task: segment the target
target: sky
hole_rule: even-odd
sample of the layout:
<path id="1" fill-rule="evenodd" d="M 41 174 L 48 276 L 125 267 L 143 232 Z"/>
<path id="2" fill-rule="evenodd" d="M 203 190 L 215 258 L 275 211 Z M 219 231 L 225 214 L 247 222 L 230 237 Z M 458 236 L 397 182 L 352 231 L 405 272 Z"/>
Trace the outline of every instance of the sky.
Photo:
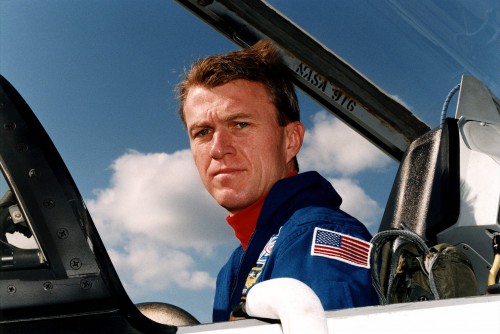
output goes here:
<path id="1" fill-rule="evenodd" d="M 0 73 L 12 83 L 31 107 L 56 145 L 79 189 L 125 287 L 134 302 L 161 301 L 182 307 L 203 322 L 210 321 L 216 274 L 238 242 L 225 221 L 226 214 L 203 188 L 192 159 L 187 136 L 177 114 L 176 86 L 193 61 L 202 57 L 234 50 L 239 48 L 174 1 L 166 0 L 63 0 L 36 1 L 20 0 L 0 0 Z M 492 55 L 499 55 L 499 6 L 493 1 L 424 1 L 420 2 L 386 1 L 292 1 L 276 0 L 269 2 L 433 127 L 438 125 L 442 105 L 449 91 L 458 83 L 463 72 L 482 78 L 499 97 L 500 70 Z M 304 145 L 298 157 L 302 171 L 317 170 L 331 182 L 343 198 L 342 208 L 366 224 L 372 233 L 376 233 L 396 172 L 399 165 L 299 91 L 299 97 L 306 133 Z M 427 21 L 430 12 L 441 19 Z"/>

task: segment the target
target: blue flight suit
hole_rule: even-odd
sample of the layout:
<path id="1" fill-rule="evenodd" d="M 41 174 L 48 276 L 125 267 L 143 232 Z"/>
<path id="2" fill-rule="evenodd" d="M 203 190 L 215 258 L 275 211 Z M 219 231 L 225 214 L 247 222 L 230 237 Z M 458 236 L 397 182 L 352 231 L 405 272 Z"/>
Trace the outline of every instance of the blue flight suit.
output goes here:
<path id="1" fill-rule="evenodd" d="M 369 249 L 366 255 L 366 247 L 370 246 L 371 235 L 362 223 L 339 209 L 342 200 L 330 183 L 316 172 L 306 172 L 279 181 L 273 187 L 266 198 L 255 229 L 246 251 L 240 246 L 234 252 L 220 271 L 217 278 L 213 315 L 213 321 L 228 321 L 231 312 L 241 301 L 252 284 L 273 278 L 286 277 L 295 278 L 309 285 L 319 297 L 325 310 L 330 310 L 379 304 L 378 298 L 372 286 L 369 265 Z M 366 256 L 368 262 L 364 266 L 355 255 L 351 257 L 353 249 L 343 250 L 350 240 L 360 243 Z M 327 239 L 325 251 L 320 247 L 324 237 Z M 335 255 L 338 250 L 346 252 L 343 257 Z M 342 239 L 342 247 L 335 243 Z"/>

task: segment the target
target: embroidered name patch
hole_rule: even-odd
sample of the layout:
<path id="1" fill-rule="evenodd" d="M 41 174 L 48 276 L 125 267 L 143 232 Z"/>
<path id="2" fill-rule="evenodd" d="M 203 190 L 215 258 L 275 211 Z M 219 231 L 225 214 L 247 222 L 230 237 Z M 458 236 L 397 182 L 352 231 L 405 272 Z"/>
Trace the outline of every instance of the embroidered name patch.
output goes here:
<path id="1" fill-rule="evenodd" d="M 311 250 L 311 256 L 321 256 L 334 259 L 354 265 L 370 269 L 369 255 L 372 245 L 368 242 L 348 235 L 316 227 L 314 231 Z"/>

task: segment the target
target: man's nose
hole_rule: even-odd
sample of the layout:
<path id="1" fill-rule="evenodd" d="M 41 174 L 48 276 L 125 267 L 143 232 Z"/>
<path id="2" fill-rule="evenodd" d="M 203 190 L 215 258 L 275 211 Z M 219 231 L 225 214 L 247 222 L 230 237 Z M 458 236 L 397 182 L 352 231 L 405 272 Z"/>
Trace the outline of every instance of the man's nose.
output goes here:
<path id="1" fill-rule="evenodd" d="M 213 159 L 219 159 L 223 158 L 227 154 L 234 153 L 234 148 L 231 136 L 228 132 L 224 130 L 220 130 L 215 132 L 212 138 L 212 145 L 210 153 Z"/>

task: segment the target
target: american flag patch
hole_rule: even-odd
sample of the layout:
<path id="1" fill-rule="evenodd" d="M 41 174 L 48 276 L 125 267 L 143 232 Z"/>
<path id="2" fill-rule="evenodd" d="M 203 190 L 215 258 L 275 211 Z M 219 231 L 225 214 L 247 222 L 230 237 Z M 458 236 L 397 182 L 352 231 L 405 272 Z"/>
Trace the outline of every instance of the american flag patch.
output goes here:
<path id="1" fill-rule="evenodd" d="M 336 232 L 316 227 L 314 233 L 311 250 L 311 256 L 321 256 L 338 260 L 357 266 L 366 268 L 370 268 L 370 263 L 369 259 L 371 247 L 372 247 L 371 243 L 351 236 Z"/>

